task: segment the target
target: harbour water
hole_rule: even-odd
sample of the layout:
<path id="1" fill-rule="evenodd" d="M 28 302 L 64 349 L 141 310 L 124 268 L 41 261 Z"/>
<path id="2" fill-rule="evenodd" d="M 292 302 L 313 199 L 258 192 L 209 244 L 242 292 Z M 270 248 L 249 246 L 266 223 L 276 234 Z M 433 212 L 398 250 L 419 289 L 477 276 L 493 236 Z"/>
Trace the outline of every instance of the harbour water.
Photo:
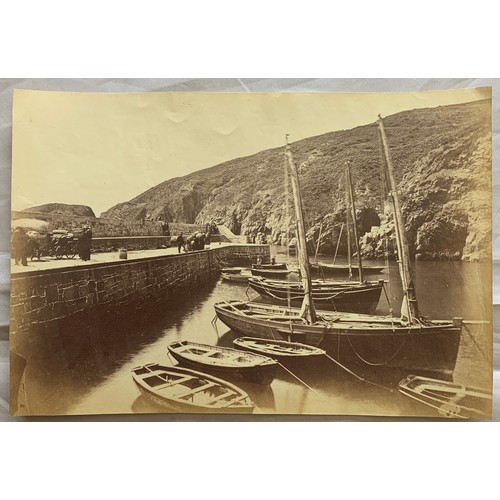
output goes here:
<path id="1" fill-rule="evenodd" d="M 236 335 L 219 321 L 213 327 L 214 303 L 223 300 L 258 298 L 257 294 L 245 286 L 217 280 L 204 289 L 194 290 L 189 296 L 159 310 L 130 315 L 125 310 L 122 318 L 94 325 L 72 325 L 32 336 L 24 345 L 23 354 L 27 359 L 26 384 L 30 412 L 35 415 L 125 413 L 154 413 L 166 411 L 154 406 L 139 395 L 130 374 L 132 368 L 151 362 L 173 364 L 167 353 L 167 344 L 182 339 L 204 343 L 231 346 Z M 264 387 L 253 384 L 240 384 L 250 395 L 256 406 L 255 414 L 406 415 L 439 417 L 434 411 L 413 401 L 398 392 L 397 381 L 409 373 L 387 373 L 381 368 L 372 368 L 363 374 L 369 382 L 359 381 L 326 359 L 312 368 L 297 374 L 310 387 L 309 389 L 282 368 L 270 386 Z M 490 266 L 486 264 L 455 262 L 417 262 L 415 266 L 416 286 L 421 312 L 432 319 L 444 319 L 459 316 L 469 320 L 491 320 Z M 472 325 L 463 333 L 453 380 L 467 385 L 486 386 L 491 363 L 491 325 Z M 392 263 L 382 274 L 368 278 L 386 280 L 387 296 L 397 316 L 399 312 L 401 289 L 396 263 Z M 389 313 L 390 306 L 383 293 L 377 313 Z M 283 260 L 285 256 L 278 254 L 278 260 Z"/>

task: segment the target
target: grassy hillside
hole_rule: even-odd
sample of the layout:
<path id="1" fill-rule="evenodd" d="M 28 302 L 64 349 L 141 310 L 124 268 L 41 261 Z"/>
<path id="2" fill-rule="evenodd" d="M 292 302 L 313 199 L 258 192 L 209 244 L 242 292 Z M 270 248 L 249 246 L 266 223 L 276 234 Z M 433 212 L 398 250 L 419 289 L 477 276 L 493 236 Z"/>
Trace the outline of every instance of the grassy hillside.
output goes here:
<path id="1" fill-rule="evenodd" d="M 412 250 L 420 258 L 483 258 L 489 247 L 488 234 L 491 182 L 491 133 L 490 100 L 471 103 L 407 111 L 386 117 L 384 122 L 403 202 L 403 208 Z M 235 233 L 254 235 L 259 230 L 266 232 L 271 240 L 279 242 L 293 224 L 291 207 L 284 180 L 284 148 L 277 148 L 238 158 L 186 176 L 166 181 L 127 202 L 114 206 L 102 215 L 126 218 L 154 218 L 162 216 L 171 221 L 205 223 L 214 219 L 225 224 Z M 369 233 L 372 226 L 381 224 L 384 232 L 390 231 L 390 215 L 384 214 L 381 154 L 376 123 L 347 130 L 343 130 L 309 138 L 293 143 L 292 148 L 300 176 L 307 222 L 311 237 L 319 236 L 319 225 L 323 224 L 321 251 L 330 251 L 344 216 L 345 191 L 343 177 L 345 161 L 351 161 L 361 231 L 366 256 L 379 256 L 381 251 L 380 232 Z"/>
<path id="2" fill-rule="evenodd" d="M 25 209 L 22 211 L 31 212 L 61 214 L 80 216 L 91 217 L 96 217 L 91 207 L 83 205 L 78 205 L 59 203 L 49 203 L 46 204 L 35 206 Z"/>

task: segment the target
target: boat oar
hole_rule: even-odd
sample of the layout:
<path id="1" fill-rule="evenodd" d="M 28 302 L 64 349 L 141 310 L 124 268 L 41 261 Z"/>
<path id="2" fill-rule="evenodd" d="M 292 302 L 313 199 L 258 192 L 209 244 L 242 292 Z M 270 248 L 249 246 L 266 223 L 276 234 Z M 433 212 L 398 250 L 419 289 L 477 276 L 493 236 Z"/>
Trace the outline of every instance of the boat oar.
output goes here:
<path id="1" fill-rule="evenodd" d="M 305 382 L 297 376 L 282 364 L 283 363 L 278 362 L 279 365 L 286 371 L 296 379 L 307 388 L 317 395 L 320 396 L 320 394 Z"/>

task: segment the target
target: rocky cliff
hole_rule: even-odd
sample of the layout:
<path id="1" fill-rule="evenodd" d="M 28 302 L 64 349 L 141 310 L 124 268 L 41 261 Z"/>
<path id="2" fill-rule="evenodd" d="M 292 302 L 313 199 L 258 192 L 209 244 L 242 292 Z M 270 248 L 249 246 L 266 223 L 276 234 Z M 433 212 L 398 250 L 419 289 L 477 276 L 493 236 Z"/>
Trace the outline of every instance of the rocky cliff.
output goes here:
<path id="1" fill-rule="evenodd" d="M 60 214 L 67 215 L 79 216 L 88 217 L 96 217 L 91 207 L 83 205 L 78 205 L 59 203 L 49 203 L 46 204 L 35 206 L 22 210 L 23 212 L 42 213 Z"/>
<path id="2" fill-rule="evenodd" d="M 491 179 L 491 101 L 478 101 L 472 103 L 406 111 L 385 118 L 384 122 L 402 201 L 411 253 L 420 259 L 451 259 L 480 260 L 488 257 L 491 241 L 490 227 Z M 127 202 L 112 207 L 102 216 L 139 219 L 160 217 L 168 221 L 205 223 L 214 220 L 227 226 L 235 233 L 253 236 L 258 232 L 264 232 L 272 242 L 285 242 L 289 231 L 294 230 L 292 205 L 284 174 L 284 148 L 264 150 L 248 157 L 235 159 L 183 177 L 166 181 Z M 364 257 L 381 257 L 387 245 L 391 248 L 392 218 L 385 202 L 386 191 L 381 172 L 382 156 L 376 123 L 347 130 L 340 130 L 293 143 L 292 148 L 300 177 L 309 238 L 314 244 L 320 236 L 320 252 L 333 252 L 345 217 L 344 164 L 350 159 L 357 206 L 358 223 Z M 340 243 L 340 252 L 345 251 L 345 238 Z"/>

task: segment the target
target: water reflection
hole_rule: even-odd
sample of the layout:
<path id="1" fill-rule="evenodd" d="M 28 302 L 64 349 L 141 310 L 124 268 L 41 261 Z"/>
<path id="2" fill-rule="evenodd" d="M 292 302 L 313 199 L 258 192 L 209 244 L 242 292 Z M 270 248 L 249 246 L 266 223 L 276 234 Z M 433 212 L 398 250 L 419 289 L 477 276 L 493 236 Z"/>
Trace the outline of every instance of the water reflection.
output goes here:
<path id="1" fill-rule="evenodd" d="M 238 299 L 247 300 L 247 287 L 219 281 L 203 289 L 191 291 L 189 295 L 148 310 L 126 312 L 121 318 L 91 324 L 85 317 L 13 339 L 12 349 L 27 359 L 26 385 L 32 414 L 152 413 L 165 412 L 140 397 L 129 372 L 136 366 L 152 362 L 170 363 L 166 345 L 179 339 L 231 347 L 236 335 L 218 321 L 215 330 L 210 323 L 214 317 L 213 303 L 223 300 Z M 250 396 L 257 406 L 256 413 L 291 414 L 298 413 L 309 414 L 408 415 L 420 416 L 433 415 L 431 411 L 397 392 L 397 383 L 409 373 L 359 366 L 351 367 L 363 380 L 358 380 L 326 358 L 313 365 L 292 371 L 306 386 L 284 369 L 280 369 L 277 376 L 269 387 L 238 383 Z M 441 319 L 456 316 L 490 320 L 489 298 L 489 266 L 469 263 L 451 263 L 416 262 L 416 284 L 421 310 L 430 317 Z M 485 376 L 489 374 L 491 355 L 491 326 L 471 327 L 471 335 L 463 334 L 454 380 L 471 385 L 484 385 Z M 386 287 L 389 300 L 381 299 L 378 311 L 386 314 L 392 306 L 398 315 L 401 292 L 397 268 L 394 264 L 381 276 L 388 281 Z M 251 290 L 248 296 L 257 297 Z M 476 346 L 482 346 L 483 354 Z"/>

